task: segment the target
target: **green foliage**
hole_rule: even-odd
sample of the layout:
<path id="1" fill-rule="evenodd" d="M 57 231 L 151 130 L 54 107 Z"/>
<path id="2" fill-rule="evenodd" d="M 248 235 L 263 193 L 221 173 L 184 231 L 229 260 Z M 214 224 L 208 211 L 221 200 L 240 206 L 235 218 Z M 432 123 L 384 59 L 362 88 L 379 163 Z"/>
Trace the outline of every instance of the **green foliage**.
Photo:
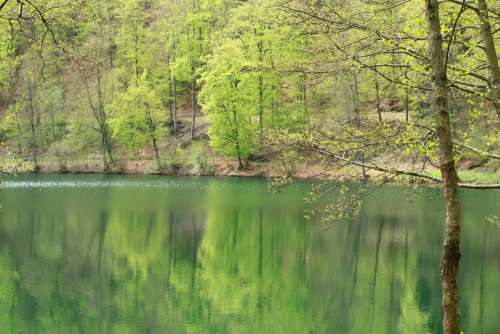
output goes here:
<path id="1" fill-rule="evenodd" d="M 204 87 L 200 95 L 200 101 L 204 111 L 208 116 L 212 125 L 209 132 L 212 147 L 227 156 L 233 157 L 248 158 L 253 152 L 255 147 L 252 133 L 257 125 L 251 121 L 256 114 L 255 105 L 255 94 L 251 93 L 256 84 L 249 73 L 245 73 L 244 68 L 246 64 L 245 57 L 241 43 L 237 41 L 229 41 L 217 49 L 214 55 L 208 62 L 201 78 Z"/>
<path id="2" fill-rule="evenodd" d="M 195 142 L 190 148 L 190 152 L 189 161 L 190 165 L 194 167 L 194 173 L 202 175 L 214 175 L 214 167 L 210 157 L 208 147 L 204 144 L 200 142 Z"/>
<path id="3" fill-rule="evenodd" d="M 427 24 L 420 7 L 412 3 L 351 1 L 343 2 L 289 1 L 286 6 L 275 0 L 236 1 L 92 0 L 69 5 L 68 0 L 33 1 L 48 16 L 46 22 L 35 18 L 31 27 L 17 23 L 20 2 L 9 2 L 2 11 L 0 26 L 5 33 L 0 38 L 0 112 L 2 119 L 2 140 L 9 151 L 30 159 L 39 154 L 50 159 L 61 152 L 80 157 L 101 157 L 104 164 L 116 159 L 138 156 L 154 159 L 153 153 L 169 147 L 187 146 L 185 135 L 191 124 L 191 99 L 199 99 L 203 115 L 195 114 L 195 133 L 208 132 L 211 149 L 208 154 L 243 160 L 275 158 L 278 151 L 285 172 L 291 175 L 303 161 L 330 162 L 317 155 L 309 155 L 294 144 L 314 144 L 352 160 L 362 157 L 369 163 L 389 162 L 389 168 L 411 165 L 415 169 L 424 169 L 438 161 L 435 133 L 429 132 L 434 126 L 430 110 L 430 97 Z M 479 30 L 480 21 L 475 11 L 467 10 L 458 16 L 459 5 L 444 2 L 440 7 L 443 15 L 442 28 L 448 53 L 448 74 L 453 92 L 450 105 L 455 136 L 463 143 L 489 151 L 498 150 L 500 140 L 492 101 L 487 101 L 492 86 Z M 471 156 L 467 150 L 457 146 L 457 158 Z M 32 6 L 24 6 L 25 13 L 39 19 Z M 449 37 L 456 20 L 456 33 L 451 44 Z M 353 127 L 358 109 L 360 127 Z M 192 160 L 191 164 L 199 171 L 202 165 Z M 498 23 L 492 19 L 493 31 L 498 30 Z M 495 12 L 497 4 L 487 3 Z M 172 129 L 174 117 L 178 128 Z M 409 118 L 406 125 L 405 109 Z"/>
<path id="4" fill-rule="evenodd" d="M 169 167 L 173 173 L 177 173 L 184 166 L 186 162 L 186 152 L 179 144 L 173 152 L 169 158 Z"/>
<path id="5" fill-rule="evenodd" d="M 109 122 L 112 132 L 113 138 L 119 143 L 131 149 L 136 149 L 142 147 L 147 143 L 151 143 L 152 138 L 160 138 L 164 133 L 163 127 L 160 126 L 160 121 L 166 117 L 161 107 L 161 102 L 155 91 L 147 81 L 147 72 L 144 72 L 136 85 L 132 84 L 125 92 L 117 96 L 113 104 Z"/>

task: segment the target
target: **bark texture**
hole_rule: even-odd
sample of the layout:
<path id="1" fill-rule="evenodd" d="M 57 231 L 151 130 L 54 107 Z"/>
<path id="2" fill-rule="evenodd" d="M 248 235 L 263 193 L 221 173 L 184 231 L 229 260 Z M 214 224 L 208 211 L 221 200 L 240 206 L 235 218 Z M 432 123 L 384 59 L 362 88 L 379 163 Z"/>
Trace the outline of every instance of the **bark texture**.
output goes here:
<path id="1" fill-rule="evenodd" d="M 493 35 L 488 13 L 488 8 L 486 0 L 477 0 L 478 11 L 477 11 L 480 23 L 480 33 L 483 41 L 485 54 L 487 59 L 491 88 L 491 98 L 493 99 L 497 115 L 500 120 L 500 69 L 496 50 L 494 37 Z"/>
<path id="2" fill-rule="evenodd" d="M 443 327 L 445 334 L 460 334 L 459 293 L 458 280 L 460 253 L 461 208 L 459 195 L 458 178 L 454 157 L 448 102 L 448 81 L 446 73 L 443 43 L 441 32 L 438 0 L 426 0 L 426 14 L 428 22 L 429 36 L 429 49 L 433 80 L 433 109 L 436 119 L 436 130 L 439 144 L 440 167 L 443 180 L 443 191 L 446 207 L 446 220 L 441 263 L 442 287 Z"/>

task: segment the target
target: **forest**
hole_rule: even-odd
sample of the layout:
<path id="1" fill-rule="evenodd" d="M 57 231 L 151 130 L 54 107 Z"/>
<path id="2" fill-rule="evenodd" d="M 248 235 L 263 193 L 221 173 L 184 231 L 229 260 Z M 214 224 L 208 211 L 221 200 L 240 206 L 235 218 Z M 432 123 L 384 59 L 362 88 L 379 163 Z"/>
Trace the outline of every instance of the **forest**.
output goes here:
<path id="1" fill-rule="evenodd" d="M 2 169 L 15 171 L 36 170 L 88 172 L 127 172 L 131 173 L 291 175 L 310 177 L 321 174 L 332 177 L 363 178 L 373 176 L 373 168 L 428 173 L 432 178 L 438 175 L 436 132 L 433 127 L 431 83 L 433 74 L 423 2 L 407 1 L 289 1 L 283 3 L 279 1 L 56 1 L 5 1 L 1 13 L 0 94 Z M 500 77 L 496 47 L 499 14 L 494 2 L 480 1 L 476 4 L 446 1 L 439 6 L 453 139 L 464 178 L 474 182 L 497 180 L 498 140 Z M 365 168 L 350 168 L 352 161 L 362 162 Z"/>
<path id="2" fill-rule="evenodd" d="M 460 334 L 458 283 L 462 215 L 460 189 L 500 189 L 500 68 L 499 64 L 500 2 L 492 0 L 73 0 L 0 0 L 0 170 L 6 174 L 26 172 L 260 176 L 275 178 L 275 187 L 285 186 L 293 179 L 313 179 L 375 183 L 436 184 L 442 187 L 446 213 L 442 263 L 443 333 Z M 342 203 L 310 208 L 308 215 L 321 215 L 326 223 L 359 213 L 357 201 L 341 190 Z M 321 188 L 309 195 L 308 204 L 317 202 Z"/>

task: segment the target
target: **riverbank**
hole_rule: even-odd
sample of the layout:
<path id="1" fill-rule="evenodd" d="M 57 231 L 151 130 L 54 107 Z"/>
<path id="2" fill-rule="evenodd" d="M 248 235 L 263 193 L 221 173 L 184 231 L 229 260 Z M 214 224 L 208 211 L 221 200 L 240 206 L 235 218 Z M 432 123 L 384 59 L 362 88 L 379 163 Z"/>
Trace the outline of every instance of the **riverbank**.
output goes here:
<path id="1" fill-rule="evenodd" d="M 53 159 L 43 159 L 38 162 L 38 171 L 32 161 L 19 159 L 11 160 L 0 160 L 0 171 L 4 173 L 35 173 L 58 174 L 62 173 L 75 174 L 107 174 L 130 175 L 197 176 L 244 177 L 274 178 L 288 175 L 295 179 L 305 180 L 356 181 L 361 181 L 361 169 L 349 166 L 325 166 L 320 163 L 312 163 L 302 162 L 293 167 L 293 171 L 286 170 L 281 161 L 277 159 L 265 161 L 255 161 L 249 162 L 244 169 L 238 169 L 238 161 L 221 158 L 214 158 L 203 168 L 194 164 L 183 164 L 173 168 L 164 168 L 159 171 L 154 160 L 146 159 L 132 160 L 112 165 L 109 171 L 105 173 L 101 162 L 97 159 L 73 160 L 61 165 L 61 162 Z M 475 183 L 500 183 L 500 170 L 497 166 L 487 165 L 470 171 L 464 168 L 459 169 L 459 175 L 462 182 Z M 369 180 L 376 182 L 389 181 L 387 176 L 375 171 L 367 170 L 366 174 Z M 407 183 L 409 178 L 402 176 L 397 178 L 390 178 L 391 183 Z M 440 177 L 440 171 L 434 168 L 426 169 L 426 174 L 436 177 Z M 393 168 L 404 169 L 404 163 L 399 163 Z"/>

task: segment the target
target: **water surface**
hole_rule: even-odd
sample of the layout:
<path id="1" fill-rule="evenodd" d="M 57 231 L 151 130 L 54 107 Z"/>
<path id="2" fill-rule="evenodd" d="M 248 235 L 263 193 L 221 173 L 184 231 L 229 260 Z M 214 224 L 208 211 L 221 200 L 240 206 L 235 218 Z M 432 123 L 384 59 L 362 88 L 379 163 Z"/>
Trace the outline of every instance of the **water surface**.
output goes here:
<path id="1" fill-rule="evenodd" d="M 441 333 L 440 281 L 439 266 L 444 216 L 438 189 L 427 189 L 417 198 L 410 196 L 414 190 L 402 187 L 386 187 L 369 196 L 358 220 L 339 223 L 324 231 L 318 221 L 304 221 L 304 197 L 311 183 L 299 182 L 279 194 L 270 194 L 266 181 L 247 179 L 41 175 L 4 178 L 0 190 L 0 333 L 286 333 Z M 486 216 L 500 215 L 500 191 L 471 191 L 462 193 L 464 201 L 463 254 L 461 266 L 461 307 L 464 333 L 500 333 L 500 227 L 487 221 Z"/>

